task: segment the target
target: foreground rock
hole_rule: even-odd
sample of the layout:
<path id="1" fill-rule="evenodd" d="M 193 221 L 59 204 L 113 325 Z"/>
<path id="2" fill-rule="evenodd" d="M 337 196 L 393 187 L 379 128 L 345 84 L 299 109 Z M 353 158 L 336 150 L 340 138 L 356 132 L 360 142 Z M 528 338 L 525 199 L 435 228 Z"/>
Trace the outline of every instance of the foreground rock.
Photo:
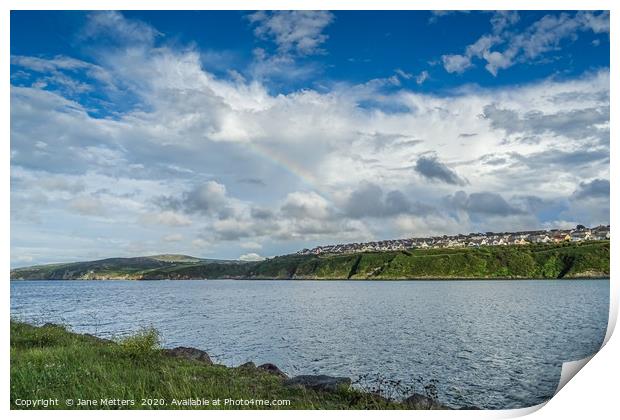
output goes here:
<path id="1" fill-rule="evenodd" d="M 164 354 L 168 356 L 186 359 L 188 360 L 199 361 L 208 364 L 212 365 L 213 364 L 208 354 L 204 351 L 195 348 L 189 347 L 178 347 L 171 349 L 165 349 Z"/>
<path id="2" fill-rule="evenodd" d="M 417 410 L 441 410 L 450 409 L 450 408 L 441 404 L 435 400 L 432 399 L 420 394 L 415 393 L 404 400 L 403 399 L 403 403 L 409 408 Z"/>
<path id="3" fill-rule="evenodd" d="M 238 366 L 239 369 L 255 369 L 256 367 L 255 363 L 251 361 L 249 361 L 243 364 Z"/>
<path id="4" fill-rule="evenodd" d="M 257 367 L 258 369 L 263 370 L 273 375 L 275 375 L 285 379 L 288 378 L 286 374 L 280 370 L 277 366 L 271 363 L 266 363 Z"/>
<path id="5" fill-rule="evenodd" d="M 351 379 L 346 377 L 333 377 L 325 375 L 301 375 L 285 380 L 283 385 L 290 386 L 301 386 L 309 389 L 323 391 L 336 391 L 341 386 L 345 386 L 349 387 L 351 384 Z"/>

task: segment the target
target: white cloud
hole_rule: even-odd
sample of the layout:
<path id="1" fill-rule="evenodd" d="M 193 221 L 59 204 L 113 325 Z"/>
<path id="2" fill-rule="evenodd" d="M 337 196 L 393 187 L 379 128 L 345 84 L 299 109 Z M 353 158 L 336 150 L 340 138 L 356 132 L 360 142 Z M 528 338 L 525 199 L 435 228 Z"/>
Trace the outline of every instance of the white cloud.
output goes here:
<path id="1" fill-rule="evenodd" d="M 156 37 L 162 35 L 155 28 L 141 21 L 137 20 L 128 19 L 119 12 L 115 11 L 95 11 L 88 14 L 88 23 L 84 29 L 83 36 L 87 38 L 97 38 L 102 37 L 124 43 L 153 43 Z"/>
<path id="2" fill-rule="evenodd" d="M 581 31 L 590 31 L 597 33 L 609 33 L 609 12 L 605 11 L 599 13 L 582 11 L 572 15 L 567 13 L 553 14 L 546 15 L 532 24 L 520 33 L 507 29 L 519 20 L 515 12 L 496 12 L 491 19 L 494 33 L 481 36 L 477 41 L 466 47 L 464 54 L 444 54 L 442 59 L 445 70 L 450 73 L 462 73 L 473 66 L 473 59 L 483 59 L 486 63 L 485 68 L 496 77 L 499 70 L 508 68 L 518 62 L 529 62 L 552 50 L 559 48 L 561 42 L 567 39 L 575 39 Z"/>
<path id="3" fill-rule="evenodd" d="M 215 181 L 207 181 L 206 183 L 198 185 L 193 189 L 185 193 L 180 203 L 173 203 L 173 206 L 180 206 L 186 213 L 200 213 L 210 215 L 222 215 L 232 211 L 231 207 L 232 201 L 227 195 L 225 186 Z"/>
<path id="4" fill-rule="evenodd" d="M 255 27 L 254 32 L 256 36 L 265 39 L 271 39 L 276 43 L 278 50 L 281 54 L 294 53 L 300 55 L 308 55 L 322 53 L 321 45 L 327 40 L 328 36 L 323 33 L 324 29 L 334 20 L 333 14 L 328 11 L 308 11 L 296 10 L 294 11 L 259 11 L 248 15 L 248 19 Z"/>
<path id="5" fill-rule="evenodd" d="M 244 254 L 239 257 L 239 260 L 244 261 L 254 262 L 255 261 L 261 261 L 265 260 L 265 257 L 263 257 L 256 253 L 246 253 L 248 254 Z"/>
<path id="6" fill-rule="evenodd" d="M 294 218 L 303 219 L 325 219 L 329 217 L 330 213 L 329 205 L 328 201 L 316 193 L 314 192 L 294 192 L 289 194 L 288 194 L 281 208 L 283 214 Z"/>
<path id="7" fill-rule="evenodd" d="M 444 56 L 443 54 L 442 59 L 445 70 L 450 73 L 462 73 L 466 70 L 472 66 L 471 57 L 463 55 L 455 54 L 449 54 Z"/>
<path id="8" fill-rule="evenodd" d="M 428 72 L 429 71 L 424 70 L 417 75 L 415 79 L 417 84 L 422 84 L 427 80 L 428 80 L 430 76 Z"/>
<path id="9" fill-rule="evenodd" d="M 413 76 L 413 74 L 407 72 L 401 69 L 396 69 L 395 72 L 396 74 L 404 79 L 411 79 Z"/>
<path id="10" fill-rule="evenodd" d="M 84 71 L 86 75 L 109 86 L 114 86 L 113 77 L 102 67 L 95 64 L 62 55 L 58 55 L 50 59 L 46 59 L 38 57 L 14 55 L 11 58 L 11 64 L 17 66 L 42 73 L 49 72 L 54 76 L 57 77 L 62 75 L 61 71 L 67 71 L 71 72 Z"/>
<path id="11" fill-rule="evenodd" d="M 497 11 L 492 15 L 491 21 L 493 32 L 498 34 L 502 32 L 512 25 L 516 24 L 520 19 L 520 17 L 517 11 Z"/>
<path id="12" fill-rule="evenodd" d="M 116 114 L 113 118 L 94 118 L 83 106 L 60 93 L 34 87 L 11 87 L 12 228 L 18 240 L 45 243 L 37 251 L 16 242 L 21 253 L 39 259 L 56 244 L 82 256 L 136 250 L 134 238 L 145 238 L 141 249 L 154 250 L 165 237 L 189 237 L 189 225 L 196 239 L 168 243 L 180 252 L 219 252 L 219 256 L 234 257 L 248 249 L 272 255 L 322 243 L 352 241 L 478 229 L 494 229 L 501 219 L 473 220 L 465 209 L 442 210 L 443 200 L 462 188 L 469 197 L 490 197 L 476 194 L 501 194 L 507 206 L 519 208 L 512 191 L 569 207 L 563 219 L 585 218 L 587 210 L 569 199 L 583 180 L 609 179 L 609 72 L 605 70 L 571 80 L 546 80 L 522 86 L 487 89 L 464 87 L 443 95 L 423 94 L 398 86 L 391 77 L 360 84 L 336 83 L 322 90 L 305 89 L 284 94 L 272 93 L 259 80 L 219 79 L 202 62 L 195 48 L 147 47 L 105 51 L 97 65 L 136 93 L 139 106 Z M 373 183 L 381 192 L 376 209 L 351 213 L 348 200 L 363 183 Z M 488 64 L 502 68 L 501 57 L 495 57 L 487 39 L 470 48 L 471 54 L 487 54 Z M 533 227 L 549 222 L 528 214 L 512 214 L 514 224 Z M 83 236 L 82 250 L 71 244 L 71 237 L 54 242 L 64 228 Z M 90 237 L 115 236 L 122 241 L 102 248 Z M 266 185 L 258 189 L 240 183 L 239 179 L 262 179 Z M 422 157 L 435 156 L 437 161 L 420 169 L 415 167 Z M 37 218 L 40 227 L 35 230 L 25 217 Z M 604 32 L 605 28 L 597 19 L 590 26 Z M 609 208 L 599 203 L 598 220 Z"/>

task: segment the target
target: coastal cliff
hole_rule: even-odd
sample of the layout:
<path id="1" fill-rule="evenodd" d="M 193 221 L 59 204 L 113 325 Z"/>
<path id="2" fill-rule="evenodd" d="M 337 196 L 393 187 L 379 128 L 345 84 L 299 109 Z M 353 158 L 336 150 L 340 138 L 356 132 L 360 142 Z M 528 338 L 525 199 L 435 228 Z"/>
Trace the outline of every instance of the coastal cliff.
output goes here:
<path id="1" fill-rule="evenodd" d="M 414 249 L 400 251 L 364 252 L 345 254 L 300 255 L 296 254 L 280 256 L 256 262 L 210 260 L 174 255 L 128 258 L 114 258 L 95 261 L 25 267 L 12 270 L 10 276 L 12 280 L 101 280 L 106 279 L 151 280 L 165 279 L 176 280 L 199 279 L 329 279 L 365 280 L 438 279 L 557 279 L 610 277 L 610 241 L 588 241 L 576 243 L 517 245 L 469 248 Z"/>

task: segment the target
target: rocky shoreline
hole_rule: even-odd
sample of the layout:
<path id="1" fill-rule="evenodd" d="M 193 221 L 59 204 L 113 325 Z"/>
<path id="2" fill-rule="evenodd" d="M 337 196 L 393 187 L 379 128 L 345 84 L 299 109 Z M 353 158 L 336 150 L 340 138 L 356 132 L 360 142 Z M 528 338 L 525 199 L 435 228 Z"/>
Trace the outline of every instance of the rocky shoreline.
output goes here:
<path id="1" fill-rule="evenodd" d="M 250 361 L 236 367 L 227 367 L 231 369 L 260 370 L 277 377 L 281 379 L 284 386 L 296 387 L 300 387 L 317 391 L 328 392 L 336 392 L 343 387 L 348 388 L 352 386 L 352 380 L 348 377 L 337 377 L 325 375 L 301 375 L 290 377 L 282 371 L 275 365 L 271 363 L 265 363 L 257 366 L 255 363 Z M 413 393 L 402 400 L 402 403 L 406 408 L 418 410 L 451 410 L 452 408 L 442 404 L 435 399 L 429 397 L 418 393 Z M 212 365 L 214 364 L 207 352 L 191 347 L 175 347 L 175 348 L 163 350 L 164 355 Z M 387 402 L 389 399 L 379 394 L 374 393 L 373 397 Z M 464 407 L 461 409 L 479 409 L 476 407 Z"/>
<path id="2" fill-rule="evenodd" d="M 281 380 L 283 385 L 289 387 L 298 387 L 321 392 L 337 392 L 343 388 L 348 389 L 353 385 L 350 377 L 338 377 L 326 375 L 298 375 L 291 378 L 274 364 L 270 363 L 265 363 L 257 366 L 254 362 L 250 361 L 235 367 L 231 367 L 223 365 L 216 365 L 206 351 L 191 347 L 179 346 L 174 348 L 162 349 L 162 354 L 166 357 L 183 359 L 193 362 L 223 367 L 228 369 L 251 370 L 260 371 L 274 376 Z M 449 410 L 453 409 L 426 395 L 413 393 L 400 401 L 404 408 L 416 410 Z M 117 344 L 113 340 L 102 338 L 87 333 L 82 335 L 100 343 L 109 344 Z M 394 401 L 378 393 L 371 393 L 373 398 L 385 402 Z M 462 407 L 459 409 L 478 410 L 478 407 Z M 44 326 L 54 326 L 54 324 L 44 324 Z"/>

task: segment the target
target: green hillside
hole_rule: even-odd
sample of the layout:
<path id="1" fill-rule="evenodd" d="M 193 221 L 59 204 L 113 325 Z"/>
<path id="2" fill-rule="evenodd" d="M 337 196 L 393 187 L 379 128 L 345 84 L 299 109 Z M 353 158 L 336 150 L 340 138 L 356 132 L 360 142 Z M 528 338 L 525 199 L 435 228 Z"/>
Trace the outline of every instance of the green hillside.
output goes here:
<path id="1" fill-rule="evenodd" d="M 514 246 L 493 246 L 474 248 L 417 249 L 404 251 L 373 252 L 339 255 L 287 255 L 256 262 L 205 260 L 191 257 L 170 255 L 150 257 L 118 258 L 87 262 L 36 266 L 11 270 L 11 279 L 206 279 L 227 278 L 250 279 L 453 279 L 536 278 L 578 278 L 609 277 L 610 258 L 609 253 L 610 241 L 592 241 L 587 242 Z"/>

